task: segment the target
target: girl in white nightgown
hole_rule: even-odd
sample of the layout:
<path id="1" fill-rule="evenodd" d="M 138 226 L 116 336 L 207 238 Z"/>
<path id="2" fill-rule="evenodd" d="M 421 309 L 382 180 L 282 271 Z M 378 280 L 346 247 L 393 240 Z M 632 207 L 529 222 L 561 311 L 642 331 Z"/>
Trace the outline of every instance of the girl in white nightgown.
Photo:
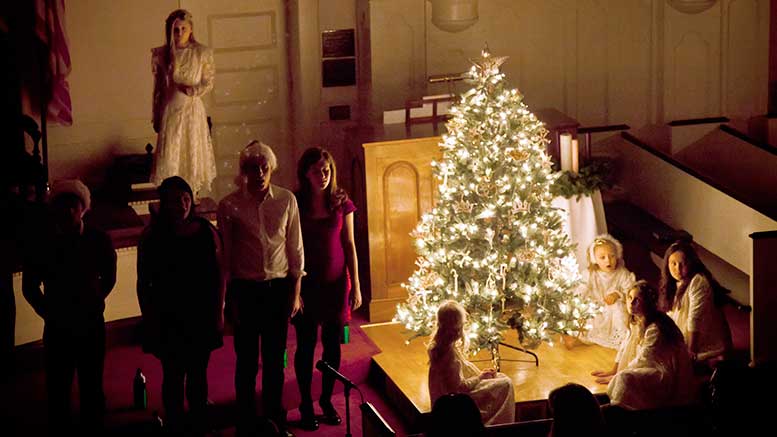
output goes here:
<path id="1" fill-rule="evenodd" d="M 596 382 L 600 384 L 608 384 L 617 372 L 624 369 L 636 356 L 641 337 L 636 325 L 630 323 L 636 321 L 629 312 L 629 332 L 626 338 L 622 342 L 617 352 L 613 366 L 609 369 L 592 371 L 591 375 L 596 377 Z M 641 281 L 632 285 L 632 289 L 639 286 L 643 282 Z M 628 297 L 632 290 L 629 290 L 626 295 Z M 630 307 L 627 303 L 627 311 L 630 311 Z"/>
<path id="2" fill-rule="evenodd" d="M 466 321 L 466 311 L 457 301 L 445 301 L 440 306 L 437 313 L 437 326 L 428 350 L 430 365 L 428 380 L 430 397 L 432 404 L 440 397 L 449 393 L 464 393 L 472 397 L 480 410 L 483 423 L 487 425 L 514 422 L 515 404 L 513 386 L 510 378 L 492 369 L 481 370 L 465 358 L 466 343 L 464 328 Z"/>
<path id="3" fill-rule="evenodd" d="M 192 32 L 192 17 L 188 11 L 179 9 L 172 12 L 166 20 L 166 45 L 152 49 L 152 68 L 154 79 L 153 112 L 153 127 L 158 136 L 151 177 L 151 181 L 157 185 L 170 176 L 180 176 L 188 182 L 196 196 L 200 193 L 210 191 L 212 182 L 216 175 L 216 163 L 205 110 L 201 97 L 213 89 L 215 70 L 212 50 L 196 41 Z"/>
<path id="4" fill-rule="evenodd" d="M 602 312 L 588 321 L 592 328 L 580 337 L 584 342 L 597 344 L 612 349 L 618 349 L 628 335 L 628 315 L 625 304 L 626 293 L 636 281 L 635 275 L 625 267 L 623 257 L 623 250 L 620 242 L 608 234 L 597 236 L 589 247 L 587 252 L 589 267 L 582 274 L 584 285 L 580 294 L 602 305 Z"/>
<path id="5" fill-rule="evenodd" d="M 702 361 L 724 357 L 731 348 L 731 335 L 724 313 L 720 307 L 723 290 L 704 265 L 691 245 L 684 242 L 676 242 L 669 247 L 665 254 L 661 278 L 660 291 L 668 310 L 668 314 L 675 322 L 683 334 L 690 353 L 694 360 Z"/>
<path id="6" fill-rule="evenodd" d="M 658 292 L 644 281 L 640 281 L 627 295 L 633 328 L 633 334 L 638 336 L 636 356 L 612 378 L 608 386 L 608 393 L 611 403 L 629 409 L 651 409 L 690 404 L 694 400 L 693 391 L 693 372 L 691 360 L 681 332 L 671 318 L 658 309 Z"/>

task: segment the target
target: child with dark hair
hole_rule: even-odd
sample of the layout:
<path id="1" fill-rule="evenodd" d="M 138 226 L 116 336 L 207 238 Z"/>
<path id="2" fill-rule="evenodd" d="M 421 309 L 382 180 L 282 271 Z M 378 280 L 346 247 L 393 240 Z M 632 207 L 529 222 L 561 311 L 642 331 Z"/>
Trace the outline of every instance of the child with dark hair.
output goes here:
<path id="1" fill-rule="evenodd" d="M 660 289 L 661 297 L 669 315 L 680 329 L 693 359 L 701 361 L 722 356 L 731 349 L 731 334 L 724 314 L 718 305 L 724 293 L 722 288 L 699 258 L 696 252 L 689 243 L 678 241 L 671 245 L 665 253 L 661 275 Z"/>
<path id="2" fill-rule="evenodd" d="M 221 240 L 214 226 L 194 214 L 194 194 L 186 181 L 177 175 L 164 180 L 158 188 L 160 203 L 159 211 L 142 235 L 138 248 L 137 269 L 138 277 L 137 292 L 142 315 L 143 349 L 161 360 L 163 371 L 162 396 L 168 425 L 173 432 L 184 432 L 184 391 L 187 398 L 192 420 L 191 434 L 200 435 L 206 431 L 207 369 L 211 352 L 222 346 L 224 283 L 220 268 Z"/>
<path id="3" fill-rule="evenodd" d="M 610 380 L 608 394 L 612 403 L 628 409 L 648 409 L 690 404 L 693 400 L 692 389 L 692 366 L 682 334 L 671 318 L 659 310 L 657 291 L 645 281 L 638 281 L 627 296 L 632 327 L 632 335 L 636 335 L 637 345 L 636 356 Z"/>

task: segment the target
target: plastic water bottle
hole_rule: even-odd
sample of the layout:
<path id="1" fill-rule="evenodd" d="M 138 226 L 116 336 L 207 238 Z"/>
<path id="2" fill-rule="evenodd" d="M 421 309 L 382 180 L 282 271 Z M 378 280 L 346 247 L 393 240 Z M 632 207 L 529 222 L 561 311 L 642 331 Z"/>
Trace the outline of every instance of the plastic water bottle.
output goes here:
<path id="1" fill-rule="evenodd" d="M 350 341 L 350 333 L 349 324 L 347 323 L 346 322 L 343 328 L 343 334 L 341 338 L 341 344 L 348 344 Z"/>
<path id="2" fill-rule="evenodd" d="M 146 409 L 147 407 L 148 401 L 146 385 L 146 378 L 141 369 L 138 368 L 135 375 L 133 382 L 133 397 L 134 401 L 133 404 L 135 409 Z"/>

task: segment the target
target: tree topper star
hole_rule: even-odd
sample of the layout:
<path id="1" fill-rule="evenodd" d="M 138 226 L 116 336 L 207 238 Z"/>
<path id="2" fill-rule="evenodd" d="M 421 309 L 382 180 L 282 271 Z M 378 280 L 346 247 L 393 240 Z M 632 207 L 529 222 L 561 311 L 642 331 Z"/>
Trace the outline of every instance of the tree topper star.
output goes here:
<path id="1" fill-rule="evenodd" d="M 500 67 L 509 57 L 507 56 L 492 56 L 487 46 L 487 44 L 481 52 L 481 58 L 478 60 L 472 60 L 472 62 L 480 74 L 487 74 L 490 72 L 498 72 Z"/>

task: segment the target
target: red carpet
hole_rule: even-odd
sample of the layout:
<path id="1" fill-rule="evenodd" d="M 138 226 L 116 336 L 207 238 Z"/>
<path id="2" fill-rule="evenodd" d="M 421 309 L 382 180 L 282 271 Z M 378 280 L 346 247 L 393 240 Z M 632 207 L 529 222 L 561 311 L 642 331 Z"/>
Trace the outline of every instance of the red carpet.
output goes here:
<path id="1" fill-rule="evenodd" d="M 152 356 L 143 354 L 139 346 L 128 339 L 131 328 L 109 329 L 109 344 L 106 356 L 104 380 L 108 412 L 105 425 L 111 435 L 130 435 L 143 424 L 149 422 L 153 411 L 159 411 L 163 417 L 161 401 L 161 364 Z M 3 421 L 2 429 L 11 430 L 10 435 L 38 436 L 46 434 L 46 404 L 41 347 L 37 345 L 18 348 L 16 373 L 0 386 L 3 394 L 0 398 L 0 417 Z M 358 317 L 351 324 L 350 343 L 342 347 L 341 373 L 356 383 L 364 396 L 364 400 L 372 403 L 398 434 L 406 434 L 402 421 L 381 396 L 367 384 L 371 356 L 379 351 L 358 326 L 366 322 Z M 214 428 L 220 430 L 219 435 L 228 436 L 233 434 L 234 413 L 234 351 L 231 336 L 225 336 L 225 346 L 212 353 L 209 368 L 209 397 L 213 402 L 211 413 Z M 293 427 L 293 422 L 299 419 L 299 396 L 292 364 L 296 341 L 293 327 L 289 327 L 288 366 L 285 373 L 284 400 L 292 430 L 296 435 L 336 436 L 345 435 L 345 400 L 340 382 L 336 384 L 333 402 L 344 421 L 340 426 L 322 425 L 317 432 L 307 432 Z M 138 366 L 147 377 L 148 409 L 144 411 L 132 410 L 132 380 Z M 362 436 L 360 407 L 361 397 L 357 391 L 351 391 L 351 435 Z M 317 399 L 320 389 L 320 373 L 314 370 L 313 398 Z M 74 383 L 74 408 L 77 408 L 77 388 Z M 320 358 L 321 348 L 319 343 L 316 352 L 316 359 Z M 260 365 L 258 384 L 262 381 Z"/>

